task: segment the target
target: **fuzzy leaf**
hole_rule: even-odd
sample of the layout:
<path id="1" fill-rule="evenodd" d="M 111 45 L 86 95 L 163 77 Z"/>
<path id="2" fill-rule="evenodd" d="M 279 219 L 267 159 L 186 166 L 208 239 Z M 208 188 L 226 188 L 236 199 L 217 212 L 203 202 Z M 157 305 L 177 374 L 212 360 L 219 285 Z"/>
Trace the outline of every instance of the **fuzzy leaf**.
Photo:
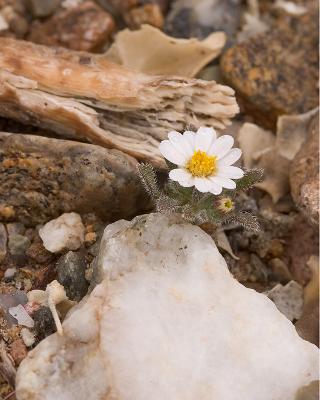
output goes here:
<path id="1" fill-rule="evenodd" d="M 156 174 L 152 166 L 149 164 L 140 163 L 137 167 L 139 177 L 145 189 L 150 196 L 154 199 L 158 198 L 161 194 L 161 192 L 158 185 Z"/>
<path id="2" fill-rule="evenodd" d="M 246 229 L 253 232 L 258 232 L 261 230 L 260 225 L 256 216 L 248 212 L 240 212 L 236 214 L 234 214 L 225 221 L 225 223 L 234 223 L 238 224 L 242 226 Z"/>
<path id="3" fill-rule="evenodd" d="M 169 197 L 171 197 L 177 200 L 181 205 L 186 204 L 190 202 L 192 197 L 193 189 L 188 187 L 183 187 L 177 182 L 173 181 L 169 179 L 169 180 L 165 188 L 165 191 Z"/>
<path id="4" fill-rule="evenodd" d="M 246 171 L 244 176 L 236 181 L 236 186 L 237 184 L 236 190 L 247 190 L 254 186 L 254 184 L 258 183 L 258 182 L 262 181 L 264 172 L 262 168 L 257 168 L 255 169 L 251 169 Z"/>
<path id="5" fill-rule="evenodd" d="M 156 203 L 156 209 L 158 212 L 168 214 L 178 212 L 180 207 L 179 206 L 178 202 L 174 199 L 168 196 L 162 194 L 157 198 Z"/>

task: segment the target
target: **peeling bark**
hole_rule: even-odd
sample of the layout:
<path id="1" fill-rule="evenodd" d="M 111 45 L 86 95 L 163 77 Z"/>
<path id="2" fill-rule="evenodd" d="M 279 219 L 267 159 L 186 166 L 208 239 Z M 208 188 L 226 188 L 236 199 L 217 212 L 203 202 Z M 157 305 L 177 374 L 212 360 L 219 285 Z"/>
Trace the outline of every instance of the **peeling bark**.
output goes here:
<path id="1" fill-rule="evenodd" d="M 64 136 L 85 140 L 107 147 L 121 150 L 141 160 L 152 162 L 156 167 L 164 168 L 164 162 L 158 150 L 159 141 L 165 138 L 169 130 L 183 130 L 186 125 L 201 126 L 211 126 L 222 130 L 239 110 L 231 88 L 209 81 L 169 76 L 154 77 L 130 70 L 110 62 L 103 56 L 57 48 L 51 48 L 13 39 L 0 38 L 0 115 L 51 130 Z"/>

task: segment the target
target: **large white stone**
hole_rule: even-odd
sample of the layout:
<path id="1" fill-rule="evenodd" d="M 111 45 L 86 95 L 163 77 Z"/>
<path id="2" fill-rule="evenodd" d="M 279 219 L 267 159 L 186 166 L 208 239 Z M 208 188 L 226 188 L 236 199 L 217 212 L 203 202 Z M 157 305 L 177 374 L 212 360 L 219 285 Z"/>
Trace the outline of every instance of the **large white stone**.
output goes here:
<path id="1" fill-rule="evenodd" d="M 317 379 L 318 348 L 301 339 L 292 324 L 266 296 L 244 287 L 231 276 L 224 260 L 210 237 L 197 227 L 177 222 L 174 217 L 152 214 L 136 218 L 133 222 L 120 221 L 107 227 L 103 238 L 98 262 L 103 280 L 82 303 L 74 308 L 63 324 L 64 336 L 52 335 L 41 342 L 21 364 L 18 370 L 16 392 L 18 400 L 219 400 L 293 400 L 299 387 Z"/>
<path id="2" fill-rule="evenodd" d="M 43 242 L 44 247 L 49 251 L 54 253 L 59 252 L 65 249 L 73 250 L 77 250 L 81 245 L 84 241 L 85 229 L 79 214 L 73 212 L 69 213 L 65 213 L 57 218 L 52 220 L 47 223 L 41 228 L 39 230 L 39 235 Z"/>

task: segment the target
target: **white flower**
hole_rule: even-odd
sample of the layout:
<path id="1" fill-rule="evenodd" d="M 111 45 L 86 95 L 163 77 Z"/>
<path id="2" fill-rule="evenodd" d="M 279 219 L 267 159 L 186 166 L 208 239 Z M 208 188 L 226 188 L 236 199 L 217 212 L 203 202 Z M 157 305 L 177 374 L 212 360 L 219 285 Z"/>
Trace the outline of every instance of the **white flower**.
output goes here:
<path id="1" fill-rule="evenodd" d="M 161 142 L 159 147 L 162 154 L 167 160 L 177 165 L 178 168 L 172 169 L 169 174 L 170 179 L 179 182 L 180 186 L 187 187 L 195 186 L 198 191 L 203 192 L 210 192 L 216 195 L 222 193 L 222 188 L 231 189 L 236 189 L 236 183 L 232 180 L 242 178 L 244 174 L 242 169 L 232 166 L 241 156 L 241 150 L 237 148 L 232 148 L 235 140 L 229 135 L 223 135 L 217 139 L 215 129 L 200 127 L 197 132 L 187 131 L 183 134 L 173 131 L 168 134 L 168 139 Z"/>

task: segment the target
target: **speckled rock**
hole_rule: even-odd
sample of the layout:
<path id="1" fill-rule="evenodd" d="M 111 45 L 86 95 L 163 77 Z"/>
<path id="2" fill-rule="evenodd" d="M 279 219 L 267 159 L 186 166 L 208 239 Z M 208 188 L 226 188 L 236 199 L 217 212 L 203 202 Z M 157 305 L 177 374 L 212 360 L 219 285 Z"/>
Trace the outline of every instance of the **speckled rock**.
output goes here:
<path id="1" fill-rule="evenodd" d="M 319 115 L 314 118 L 309 127 L 309 136 L 293 160 L 290 171 L 290 175 L 291 193 L 297 205 L 310 222 L 316 225 L 319 223 L 319 132 L 318 128 L 319 124 Z"/>
<path id="2" fill-rule="evenodd" d="M 67 295 L 70 300 L 74 300 L 78 301 L 82 299 L 86 294 L 88 289 L 89 284 L 85 277 L 86 265 L 85 259 L 83 254 L 78 252 L 69 251 L 68 253 L 60 257 L 57 263 L 57 271 L 58 275 L 57 279 L 64 287 Z"/>
<path id="3" fill-rule="evenodd" d="M 80 213 L 94 212 L 103 220 L 112 220 L 125 217 L 137 213 L 145 205 L 142 200 L 145 196 L 136 174 L 137 160 L 116 150 L 110 150 L 93 145 L 29 135 L 0 133 L 0 220 L 19 220 L 29 226 L 43 223 L 66 212 L 74 211 Z"/>
<path id="4" fill-rule="evenodd" d="M 281 20 L 268 32 L 253 38 L 230 49 L 223 56 L 221 62 L 222 73 L 227 81 L 235 90 L 243 109 L 252 115 L 267 127 L 274 127 L 278 116 L 284 114 L 298 114 L 303 113 L 317 106 L 318 102 L 318 91 L 317 87 L 318 77 L 318 10 L 312 10 L 298 17 L 286 16 L 285 20 Z"/>
<path id="5" fill-rule="evenodd" d="M 102 45 L 108 40 L 115 27 L 113 17 L 92 1 L 86 1 L 74 7 L 62 10 L 49 19 L 42 23 L 38 22 L 34 23 L 29 36 L 29 40 L 40 44 L 44 44 L 50 46 L 61 46 L 76 50 L 89 51 L 94 51 L 99 50 Z"/>
<path id="6" fill-rule="evenodd" d="M 32 317 L 34 321 L 33 333 L 34 333 L 38 341 L 39 341 L 50 335 L 56 331 L 56 328 L 52 314 L 49 308 L 45 306 L 42 306 L 32 314 Z"/>

